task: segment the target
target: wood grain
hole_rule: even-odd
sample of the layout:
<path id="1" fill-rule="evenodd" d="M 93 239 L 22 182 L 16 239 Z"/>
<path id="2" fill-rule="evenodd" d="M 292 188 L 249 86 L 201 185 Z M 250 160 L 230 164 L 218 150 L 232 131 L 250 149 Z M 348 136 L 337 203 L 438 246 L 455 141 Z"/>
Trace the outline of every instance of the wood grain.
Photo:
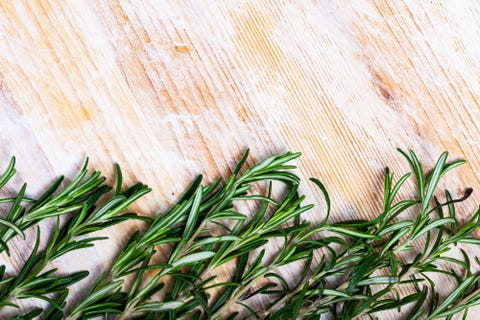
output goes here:
<path id="1" fill-rule="evenodd" d="M 93 166 L 112 176 L 114 162 L 119 162 L 126 173 L 126 183 L 141 180 L 155 190 L 133 209 L 150 216 L 168 207 L 197 173 L 213 178 L 227 174 L 246 147 L 252 149 L 253 160 L 287 150 L 303 151 L 303 156 L 298 162 L 302 177 L 316 176 L 323 180 L 331 193 L 335 220 L 351 216 L 370 218 L 380 208 L 381 170 L 387 165 L 400 174 L 407 167 L 394 148 L 413 148 L 422 159 L 431 165 L 442 150 L 449 150 L 453 158 L 465 157 L 470 162 L 445 181 L 460 193 L 464 185 L 480 191 L 479 125 L 480 59 L 480 3 L 473 1 L 383 1 L 379 0 L 261 1 L 86 1 L 11 0 L 0 2 L 0 160 L 5 164 L 13 153 L 18 159 L 17 185 L 25 180 L 30 182 L 29 193 L 36 194 L 60 174 L 72 175 L 87 154 Z M 77 263 L 89 255 L 95 258 L 88 266 L 98 273 L 101 269 L 92 262 L 105 256 L 92 249 L 82 256 L 61 260 L 59 267 L 69 269 L 83 268 Z M 108 246 L 120 247 L 132 226 L 122 225 L 110 231 L 112 239 Z M 320 195 L 307 183 L 302 189 L 320 208 L 311 219 L 320 219 L 323 214 Z M 470 214 L 480 200 L 476 192 L 465 206 L 465 214 Z M 28 252 L 24 243 L 18 243 L 18 252 Z"/>

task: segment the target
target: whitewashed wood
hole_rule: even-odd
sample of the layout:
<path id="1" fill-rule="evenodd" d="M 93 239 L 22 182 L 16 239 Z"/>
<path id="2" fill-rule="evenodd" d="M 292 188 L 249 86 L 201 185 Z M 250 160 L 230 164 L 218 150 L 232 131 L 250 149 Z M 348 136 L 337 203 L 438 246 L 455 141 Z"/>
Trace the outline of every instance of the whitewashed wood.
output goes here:
<path id="1" fill-rule="evenodd" d="M 93 167 L 101 169 L 110 177 L 113 173 L 112 163 L 119 162 L 126 173 L 126 183 L 141 180 L 155 190 L 132 209 L 150 215 L 167 208 L 198 172 L 212 178 L 227 174 L 246 147 L 252 149 L 253 160 L 287 150 L 303 151 L 304 155 L 298 162 L 302 176 L 320 177 L 331 192 L 335 220 L 347 217 L 372 217 L 380 205 L 381 172 L 386 164 L 401 174 L 407 167 L 394 148 L 413 148 L 421 159 L 431 164 L 442 150 L 449 150 L 454 158 L 463 157 L 470 161 L 446 181 L 459 193 L 465 185 L 479 190 L 479 138 L 480 52 L 479 2 L 473 1 L 257 1 L 83 1 L 12 0 L 0 2 L 0 160 L 5 164 L 12 153 L 17 156 L 19 174 L 15 182 L 30 181 L 30 194 L 38 194 L 57 174 L 72 174 L 88 154 Z M 106 247 L 119 247 L 134 225 L 122 225 L 110 231 L 113 239 Z M 86 254 L 62 261 L 60 268 L 78 269 Z M 321 202 L 320 195 L 305 183 L 303 189 L 314 203 Z M 469 214 L 480 200 L 477 193 L 466 204 L 465 214 Z M 100 260 L 105 254 L 91 249 L 88 254 Z"/>

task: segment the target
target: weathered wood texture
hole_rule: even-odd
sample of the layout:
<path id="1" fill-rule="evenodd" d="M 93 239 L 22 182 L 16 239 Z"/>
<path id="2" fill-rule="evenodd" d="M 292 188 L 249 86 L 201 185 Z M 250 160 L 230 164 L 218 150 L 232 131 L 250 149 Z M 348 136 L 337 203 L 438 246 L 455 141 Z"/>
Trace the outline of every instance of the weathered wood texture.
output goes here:
<path id="1" fill-rule="evenodd" d="M 448 180 L 457 193 L 466 185 L 480 191 L 479 125 L 480 67 L 480 3 L 475 1 L 329 1 L 126 1 L 46 1 L 5 0 L 0 4 L 0 161 L 5 164 L 13 153 L 19 158 L 17 182 L 30 181 L 29 194 L 38 193 L 59 174 L 72 173 L 88 154 L 93 166 L 112 176 L 114 161 L 122 165 L 128 182 L 140 180 L 155 190 L 134 208 L 145 214 L 152 214 L 168 207 L 194 176 L 200 172 L 212 178 L 227 174 L 247 146 L 255 159 L 286 150 L 303 151 L 303 156 L 298 162 L 302 176 L 320 177 L 331 192 L 335 219 L 348 216 L 371 217 L 379 209 L 382 168 L 387 165 L 399 173 L 406 171 L 406 164 L 396 151 L 396 147 L 415 149 L 421 159 L 431 164 L 441 151 L 448 150 L 453 157 L 464 157 L 470 162 Z M 112 228 L 110 246 L 119 247 L 132 226 L 124 225 Z M 78 269 L 85 256 L 78 254 L 59 263 L 60 268 Z M 90 266 L 95 273 L 99 261 L 110 258 L 105 252 L 92 250 L 87 253 L 94 257 Z M 303 189 L 315 203 L 322 200 L 313 187 L 305 184 Z M 466 204 L 467 215 L 480 199 L 477 192 Z M 29 251 L 16 247 L 23 256 Z"/>

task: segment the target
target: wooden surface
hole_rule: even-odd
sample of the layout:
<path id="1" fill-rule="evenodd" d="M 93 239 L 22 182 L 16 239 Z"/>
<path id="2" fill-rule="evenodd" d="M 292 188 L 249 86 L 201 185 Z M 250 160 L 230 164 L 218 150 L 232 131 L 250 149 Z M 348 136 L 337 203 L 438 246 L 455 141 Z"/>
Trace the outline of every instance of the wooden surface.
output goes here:
<path id="1" fill-rule="evenodd" d="M 285 150 L 302 151 L 304 156 L 297 162 L 303 177 L 316 176 L 324 182 L 331 194 L 335 219 L 346 217 L 372 217 L 379 207 L 382 169 L 387 165 L 400 174 L 408 168 L 394 148 L 413 148 L 422 160 L 431 165 L 441 151 L 448 150 L 454 158 L 465 158 L 470 161 L 447 180 L 460 192 L 466 185 L 480 191 L 479 125 L 480 69 L 480 1 L 382 1 L 378 0 L 272 1 L 86 1 L 8 0 L 0 2 L 0 160 L 4 165 L 13 153 L 18 159 L 17 183 L 29 181 L 29 194 L 36 194 L 60 174 L 72 175 L 88 154 L 93 166 L 112 177 L 114 162 L 118 162 L 125 171 L 127 183 L 139 180 L 155 189 L 134 208 L 140 212 L 150 215 L 167 208 L 198 172 L 213 178 L 227 174 L 246 147 L 252 149 L 252 161 Z M 107 245 L 119 248 L 132 226 L 122 225 L 109 231 L 113 239 Z M 110 259 L 107 253 L 89 250 L 91 271 L 98 272 L 98 261 Z M 59 268 L 78 269 L 83 258 L 78 256 L 60 261 Z M 304 184 L 303 190 L 314 204 L 322 201 L 311 185 Z M 480 200 L 479 191 L 467 202 L 465 214 L 469 214 Z M 28 250 L 19 246 L 18 251 L 25 256 Z M 317 219 L 324 213 L 320 210 L 312 218 Z"/>

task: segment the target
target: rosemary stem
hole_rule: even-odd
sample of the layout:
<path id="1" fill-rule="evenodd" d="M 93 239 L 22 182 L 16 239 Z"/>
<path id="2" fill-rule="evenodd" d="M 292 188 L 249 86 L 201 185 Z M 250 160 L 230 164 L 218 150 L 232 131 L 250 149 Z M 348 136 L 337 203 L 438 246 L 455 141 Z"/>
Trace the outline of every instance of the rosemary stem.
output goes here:
<path id="1" fill-rule="evenodd" d="M 237 302 L 241 296 L 247 292 L 256 282 L 256 281 L 274 268 L 270 267 L 257 275 L 246 284 L 242 287 L 223 304 L 221 308 L 214 313 L 211 318 L 212 319 L 221 319 L 222 314 L 229 308 Z"/>
<path id="2" fill-rule="evenodd" d="M 129 303 L 125 309 L 119 316 L 117 320 L 124 320 L 128 318 L 132 313 L 133 308 L 136 306 L 136 302 L 131 302 L 133 303 Z"/>
<path id="3" fill-rule="evenodd" d="M 300 291 L 302 290 L 303 285 L 299 285 L 294 289 L 286 294 L 267 309 L 266 311 L 262 312 L 262 318 L 267 316 L 282 307 L 290 299 L 294 296 Z M 306 285 L 309 287 L 317 281 L 322 278 L 328 273 L 333 272 L 330 270 L 328 271 L 324 270 L 307 280 Z M 349 257 L 348 251 L 344 251 L 340 258 L 338 260 L 339 263 Z"/>

